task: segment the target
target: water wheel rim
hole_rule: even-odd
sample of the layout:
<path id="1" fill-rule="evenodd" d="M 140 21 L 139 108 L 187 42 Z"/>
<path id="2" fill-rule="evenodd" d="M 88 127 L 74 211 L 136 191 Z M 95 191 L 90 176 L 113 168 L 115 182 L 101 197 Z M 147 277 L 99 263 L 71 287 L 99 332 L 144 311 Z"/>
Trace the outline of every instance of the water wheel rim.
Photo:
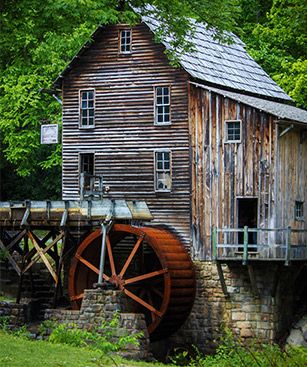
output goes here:
<path id="1" fill-rule="evenodd" d="M 146 228 L 139 228 L 124 224 L 114 224 L 111 232 L 121 232 L 131 234 L 144 239 L 142 240 L 148 244 L 155 254 L 161 266 L 161 274 L 163 278 L 164 289 L 163 290 L 163 295 L 161 304 L 158 310 L 151 312 L 151 318 L 152 322 L 147 324 L 147 327 L 149 334 L 153 333 L 161 322 L 170 302 L 171 288 L 171 278 L 167 268 L 167 262 L 160 247 L 155 238 L 146 233 Z M 69 273 L 69 280 L 68 293 L 74 305 L 74 308 L 78 308 L 77 303 L 83 298 L 83 294 L 79 294 L 76 289 L 76 285 L 74 281 L 77 270 L 80 263 L 81 262 L 98 275 L 99 269 L 89 263 L 85 264 L 86 260 L 82 256 L 84 251 L 101 236 L 101 229 L 99 228 L 86 237 L 77 250 L 74 257 L 73 257 Z M 129 297 L 143 306 L 149 311 L 148 303 L 143 300 L 143 303 L 136 299 L 135 295 L 126 288 L 125 284 L 122 284 L 122 291 Z M 104 280 L 112 282 L 112 273 L 110 277 L 104 273 Z M 147 307 L 145 307 L 144 302 L 147 303 Z M 107 251 L 107 256 L 109 256 Z"/>

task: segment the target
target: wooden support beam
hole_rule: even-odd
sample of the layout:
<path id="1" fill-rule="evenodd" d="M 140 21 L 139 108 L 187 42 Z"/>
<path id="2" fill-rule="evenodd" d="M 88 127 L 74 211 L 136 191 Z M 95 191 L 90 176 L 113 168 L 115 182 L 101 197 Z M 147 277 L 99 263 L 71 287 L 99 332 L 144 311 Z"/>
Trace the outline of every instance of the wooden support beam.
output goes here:
<path id="1" fill-rule="evenodd" d="M 244 241 L 243 258 L 243 262 L 242 260 L 243 265 L 246 265 L 248 260 L 248 227 L 246 226 L 244 226 L 244 235 L 243 233 Z"/>
<path id="2" fill-rule="evenodd" d="M 37 252 L 46 266 L 48 270 L 52 276 L 56 284 L 58 283 L 58 279 L 57 275 L 49 261 L 45 254 L 37 242 L 35 238 L 37 236 L 33 236 L 32 232 L 30 231 L 28 231 L 28 236 L 32 242 L 34 247 L 35 247 Z"/>
<path id="3" fill-rule="evenodd" d="M 24 230 L 22 231 L 14 237 L 14 239 L 10 242 L 8 246 L 6 246 L 6 247 L 8 251 L 12 249 L 15 245 L 19 243 L 26 234 L 26 232 L 28 231 Z"/>
<path id="4" fill-rule="evenodd" d="M 226 298 L 230 298 L 230 295 L 227 289 L 226 283 L 225 280 L 223 271 L 222 266 L 220 262 L 216 262 L 217 268 L 218 273 L 222 289 L 223 292 Z"/>
<path id="5" fill-rule="evenodd" d="M 249 276 L 252 289 L 253 295 L 257 298 L 259 298 L 260 297 L 259 292 L 257 286 L 256 278 L 254 273 L 254 269 L 252 265 L 248 265 L 247 267 Z"/>
<path id="6" fill-rule="evenodd" d="M 49 245 L 44 248 L 43 247 L 42 253 L 45 254 L 54 246 L 58 243 L 57 242 L 63 238 L 64 234 L 62 231 Z M 34 257 L 30 263 L 28 263 L 23 272 L 24 273 L 36 263 L 41 257 L 41 256 L 37 251 L 37 256 Z"/>
<path id="7" fill-rule="evenodd" d="M 12 266 L 19 276 L 21 275 L 21 270 L 17 263 L 11 255 L 4 244 L 0 238 L 0 249 L 5 252 L 5 255 L 8 260 Z"/>
<path id="8" fill-rule="evenodd" d="M 279 283 L 280 278 L 280 274 L 281 266 L 279 265 L 278 264 L 275 268 L 274 274 L 273 275 L 273 279 L 271 291 L 271 296 L 275 298 L 276 296 Z"/>

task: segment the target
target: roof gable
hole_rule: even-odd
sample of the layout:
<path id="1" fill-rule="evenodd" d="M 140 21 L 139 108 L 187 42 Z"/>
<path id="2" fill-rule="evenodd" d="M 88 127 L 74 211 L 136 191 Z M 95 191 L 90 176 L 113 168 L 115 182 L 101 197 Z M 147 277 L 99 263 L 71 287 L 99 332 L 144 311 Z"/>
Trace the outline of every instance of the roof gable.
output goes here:
<path id="1" fill-rule="evenodd" d="M 212 31 L 206 29 L 205 25 L 197 23 L 196 26 L 196 31 L 191 40 L 196 51 L 182 55 L 179 60 L 182 67 L 192 78 L 218 87 L 229 88 L 235 91 L 244 92 L 268 98 L 287 101 L 292 100 L 248 54 L 244 47 L 244 43 L 237 37 L 233 34 L 234 43 L 230 44 L 223 44 L 214 39 Z M 105 27 L 100 25 L 92 35 L 90 40 L 83 46 L 61 74 L 57 78 L 54 83 L 54 87 L 59 87 L 61 83 L 61 79 L 72 69 L 81 56 L 91 45 L 91 44 Z M 143 16 L 142 20 L 154 34 L 159 25 L 158 21 L 148 16 Z M 166 40 L 162 43 L 169 48 L 169 40 Z"/>

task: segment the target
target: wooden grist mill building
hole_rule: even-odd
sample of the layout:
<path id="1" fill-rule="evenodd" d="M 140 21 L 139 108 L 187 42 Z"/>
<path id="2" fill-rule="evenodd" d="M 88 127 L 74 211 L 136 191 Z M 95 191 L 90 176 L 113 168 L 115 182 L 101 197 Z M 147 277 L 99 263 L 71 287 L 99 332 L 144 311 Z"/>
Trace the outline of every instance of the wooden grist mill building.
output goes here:
<path id="1" fill-rule="evenodd" d="M 210 349 L 224 322 L 243 338 L 255 337 L 265 340 L 276 340 L 285 334 L 295 315 L 306 307 L 307 214 L 307 112 L 291 106 L 291 99 L 260 67 L 247 53 L 242 42 L 236 37 L 231 45 L 220 44 L 204 26 L 199 24 L 193 37 L 194 51 L 181 57 L 179 68 L 172 68 L 164 53 L 167 44 L 154 43 L 154 34 L 158 25 L 154 19 L 144 17 L 142 23 L 134 26 L 118 25 L 99 27 L 54 83 L 54 88 L 61 93 L 63 105 L 63 174 L 62 179 L 63 201 L 17 204 L 1 203 L 1 246 L 11 253 L 19 247 L 22 265 L 11 259 L 20 274 L 26 274 L 35 255 L 43 260 L 58 284 L 63 267 L 68 281 L 68 294 L 74 310 L 80 307 L 85 291 L 100 279 L 112 284 L 126 295 L 133 311 L 144 313 L 151 340 L 167 339 L 172 343 L 189 343 Z M 67 254 L 56 252 L 57 238 L 67 238 Z M 47 239 L 38 238 L 34 231 L 42 227 L 49 229 L 51 233 Z M 106 246 L 105 271 L 101 274 L 101 245 L 104 241 Z M 33 240 L 36 251 L 21 248 L 22 241 Z M 43 254 L 53 253 L 55 265 L 48 263 Z M 65 285 L 56 287 L 55 302 L 59 292 L 66 293 Z M 40 213 L 36 222 L 34 213 Z"/>

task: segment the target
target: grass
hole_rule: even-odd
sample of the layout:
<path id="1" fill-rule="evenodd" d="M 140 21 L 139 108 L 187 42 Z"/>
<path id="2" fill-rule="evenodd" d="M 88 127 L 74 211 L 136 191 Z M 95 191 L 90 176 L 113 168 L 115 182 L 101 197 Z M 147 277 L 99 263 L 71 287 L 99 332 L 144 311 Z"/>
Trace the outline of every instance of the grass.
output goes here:
<path id="1" fill-rule="evenodd" d="M 116 366 L 112 360 L 104 359 L 102 363 L 100 359 L 101 354 L 98 352 L 90 350 L 86 348 L 79 348 L 61 344 L 54 344 L 47 341 L 33 341 L 2 332 L 0 330 L 0 367 L 75 367 L 93 367 Z M 117 366 L 134 367 L 162 367 L 162 364 L 147 363 L 143 362 L 126 361 L 119 358 L 115 358 Z"/>

